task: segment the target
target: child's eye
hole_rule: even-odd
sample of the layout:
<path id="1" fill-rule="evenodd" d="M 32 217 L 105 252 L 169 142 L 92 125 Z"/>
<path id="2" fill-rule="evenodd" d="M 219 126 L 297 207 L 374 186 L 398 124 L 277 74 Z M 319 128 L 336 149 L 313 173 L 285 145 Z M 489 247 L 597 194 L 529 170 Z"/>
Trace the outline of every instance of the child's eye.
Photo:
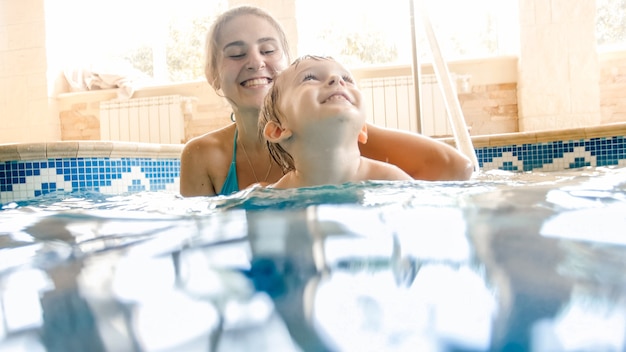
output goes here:
<path id="1" fill-rule="evenodd" d="M 303 81 L 314 80 L 317 78 L 312 74 L 306 74 L 303 79 Z"/>
<path id="2" fill-rule="evenodd" d="M 343 78 L 342 79 L 346 82 L 350 83 L 354 83 L 354 79 L 350 76 L 349 75 L 345 75 L 341 77 Z"/>

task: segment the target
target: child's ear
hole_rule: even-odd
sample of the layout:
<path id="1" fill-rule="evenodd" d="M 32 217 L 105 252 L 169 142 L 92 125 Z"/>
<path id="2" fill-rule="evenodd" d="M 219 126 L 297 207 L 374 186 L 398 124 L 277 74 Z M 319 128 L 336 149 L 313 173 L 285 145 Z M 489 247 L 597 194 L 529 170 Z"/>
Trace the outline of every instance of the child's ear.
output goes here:
<path id="1" fill-rule="evenodd" d="M 292 133 L 289 129 L 285 129 L 280 125 L 274 121 L 270 121 L 264 126 L 263 134 L 267 140 L 273 143 L 277 143 L 285 139 L 290 137 Z"/>
<path id="2" fill-rule="evenodd" d="M 362 144 L 366 144 L 368 139 L 367 126 L 368 125 L 363 125 L 362 129 L 359 133 L 358 138 L 358 142 L 360 142 Z"/>

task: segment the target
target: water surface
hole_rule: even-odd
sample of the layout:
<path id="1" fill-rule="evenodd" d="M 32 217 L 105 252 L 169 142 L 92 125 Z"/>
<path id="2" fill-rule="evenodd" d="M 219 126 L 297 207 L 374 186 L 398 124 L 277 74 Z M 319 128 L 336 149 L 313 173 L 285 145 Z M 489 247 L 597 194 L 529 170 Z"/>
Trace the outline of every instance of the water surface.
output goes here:
<path id="1" fill-rule="evenodd" d="M 370 182 L 292 190 L 248 189 L 231 196 L 183 198 L 171 192 L 143 192 L 113 197 L 94 193 L 52 193 L 31 201 L 3 204 L 0 213 L 0 350 L 47 351 L 417 351 L 549 351 L 624 351 L 626 343 L 626 169 L 599 168 L 546 174 L 494 172 L 481 174 L 467 182 Z"/>

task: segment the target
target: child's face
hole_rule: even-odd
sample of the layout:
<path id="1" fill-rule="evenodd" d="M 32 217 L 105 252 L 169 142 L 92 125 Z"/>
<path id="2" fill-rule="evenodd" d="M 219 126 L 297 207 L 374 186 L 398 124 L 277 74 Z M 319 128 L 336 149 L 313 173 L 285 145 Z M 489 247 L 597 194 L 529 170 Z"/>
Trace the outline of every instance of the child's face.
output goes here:
<path id="1" fill-rule="evenodd" d="M 362 100 L 362 95 L 356 86 L 353 78 L 349 71 L 337 62 L 331 59 L 306 59 L 288 68 L 280 79 L 281 89 L 281 97 L 279 103 L 279 107 L 285 117 L 283 124 L 287 124 L 295 133 L 299 130 L 298 126 L 306 126 L 312 124 L 319 124 L 323 121 L 335 123 L 337 121 L 352 121 L 357 131 L 364 125 L 366 116 Z"/>

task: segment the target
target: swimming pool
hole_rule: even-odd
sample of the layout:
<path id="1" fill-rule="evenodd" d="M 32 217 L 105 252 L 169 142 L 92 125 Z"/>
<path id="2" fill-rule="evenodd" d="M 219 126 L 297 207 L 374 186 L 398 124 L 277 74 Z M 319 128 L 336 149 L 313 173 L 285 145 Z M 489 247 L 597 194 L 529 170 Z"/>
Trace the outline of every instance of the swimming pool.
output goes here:
<path id="1" fill-rule="evenodd" d="M 626 347 L 626 176 L 621 152 L 601 145 L 622 146 L 623 136 L 556 142 L 565 149 L 538 148 L 534 150 L 555 150 L 552 160 L 568 160 L 574 152 L 582 153 L 574 170 L 519 172 L 501 169 L 485 170 L 468 182 L 373 182 L 290 190 L 249 189 L 230 196 L 182 198 L 176 192 L 176 146 L 151 146 L 94 144 L 92 149 L 104 149 L 105 156 L 96 156 L 87 143 L 68 152 L 65 144 L 25 149 L 40 164 L 18 169 L 16 186 L 23 170 L 25 178 L 49 186 L 24 190 L 41 193 L 26 199 L 3 199 L 0 220 L 0 351 L 29 351 L 502 351 L 623 351 Z M 523 166 L 523 149 L 511 146 L 478 159 L 485 163 Z M 608 160 L 606 166 L 597 166 L 598 160 Z M 100 177 L 100 168 L 112 175 Z"/>
<path id="2" fill-rule="evenodd" d="M 29 201 L 9 203 L 0 211 L 0 317 L 0 350 L 25 351 L 462 351 L 518 350 L 549 351 L 625 350 L 626 339 L 626 168 L 588 168 L 575 171 L 523 174 L 504 171 L 489 171 L 468 182 L 374 182 L 293 190 L 250 189 L 230 196 L 183 198 L 169 191 L 143 191 L 109 197 L 97 192 L 52 192 Z"/>

